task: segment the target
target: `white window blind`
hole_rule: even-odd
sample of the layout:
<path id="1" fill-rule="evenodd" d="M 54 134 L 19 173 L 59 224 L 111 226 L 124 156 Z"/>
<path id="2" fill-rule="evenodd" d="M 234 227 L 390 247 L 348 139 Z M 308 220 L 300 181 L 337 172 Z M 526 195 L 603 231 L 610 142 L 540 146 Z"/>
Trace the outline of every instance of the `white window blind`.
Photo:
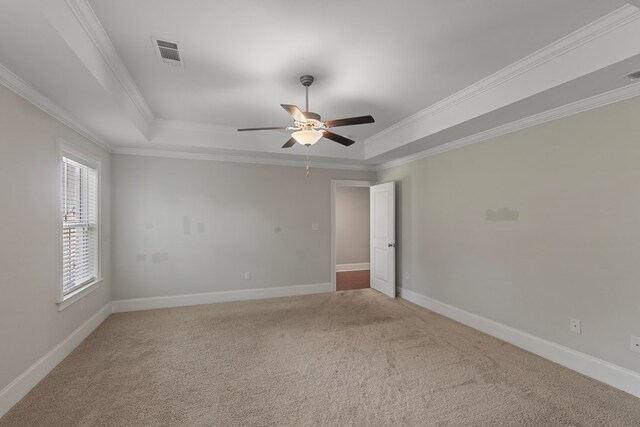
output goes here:
<path id="1" fill-rule="evenodd" d="M 62 157 L 62 266 L 63 270 L 62 279 L 63 296 L 67 295 L 89 283 L 96 280 L 98 272 L 97 211 L 97 170 L 75 161 L 66 157 Z"/>

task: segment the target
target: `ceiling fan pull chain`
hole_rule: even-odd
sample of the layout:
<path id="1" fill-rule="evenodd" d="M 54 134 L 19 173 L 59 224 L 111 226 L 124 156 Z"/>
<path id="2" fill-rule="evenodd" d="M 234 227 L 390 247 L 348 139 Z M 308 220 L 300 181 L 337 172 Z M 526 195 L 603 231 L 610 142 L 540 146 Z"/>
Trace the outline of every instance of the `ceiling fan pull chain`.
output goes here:
<path id="1" fill-rule="evenodd" d="M 307 144 L 306 149 L 306 176 L 308 177 L 310 176 L 309 165 L 309 147 Z"/>

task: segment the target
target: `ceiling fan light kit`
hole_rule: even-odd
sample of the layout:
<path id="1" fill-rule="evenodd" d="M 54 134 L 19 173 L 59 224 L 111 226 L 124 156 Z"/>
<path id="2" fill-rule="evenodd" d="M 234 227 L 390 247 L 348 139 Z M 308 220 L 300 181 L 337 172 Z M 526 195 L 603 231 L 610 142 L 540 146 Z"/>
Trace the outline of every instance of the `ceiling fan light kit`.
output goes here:
<path id="1" fill-rule="evenodd" d="M 292 137 L 299 143 L 306 146 L 310 146 L 316 143 L 323 135 L 322 131 L 312 129 L 310 130 L 303 130 L 297 131 L 292 133 Z"/>

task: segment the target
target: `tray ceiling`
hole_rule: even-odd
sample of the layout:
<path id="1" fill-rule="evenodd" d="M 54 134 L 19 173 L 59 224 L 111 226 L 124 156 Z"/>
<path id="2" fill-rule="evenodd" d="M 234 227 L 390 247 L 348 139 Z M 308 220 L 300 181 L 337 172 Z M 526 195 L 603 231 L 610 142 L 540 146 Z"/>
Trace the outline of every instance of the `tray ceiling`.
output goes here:
<path id="1" fill-rule="evenodd" d="M 14 76 L 76 120 L 93 136 L 118 150 L 159 150 L 296 160 L 305 154 L 302 146 L 286 151 L 279 148 L 288 138 L 288 133 L 269 132 L 240 135 L 233 130 L 237 127 L 290 125 L 290 120 L 279 103 L 304 104 L 304 91 L 297 78 L 302 74 L 314 74 L 316 81 L 310 89 L 310 108 L 325 119 L 372 114 L 377 123 L 340 129 L 344 135 L 359 141 L 349 149 L 322 139 L 309 153 L 318 161 L 357 165 L 374 164 L 452 141 L 443 130 L 457 137 L 506 124 L 489 113 L 505 111 L 504 120 L 513 121 L 581 99 L 632 84 L 615 73 L 640 69 L 640 48 L 619 46 L 624 36 L 640 36 L 638 9 L 622 1 L 548 0 L 490 0 L 374 2 L 368 1 L 209 1 L 138 0 L 132 3 L 101 0 L 3 1 L 0 16 L 0 63 Z M 179 42 L 184 68 L 161 63 L 152 43 L 152 36 Z M 511 66 L 519 80 L 517 89 L 500 94 L 508 79 L 489 79 Z M 430 116 L 424 112 L 443 102 L 451 116 Z M 545 66 L 557 66 L 556 75 L 541 74 Z M 521 62 L 532 54 L 545 64 Z M 572 33 L 581 35 L 563 42 Z"/>

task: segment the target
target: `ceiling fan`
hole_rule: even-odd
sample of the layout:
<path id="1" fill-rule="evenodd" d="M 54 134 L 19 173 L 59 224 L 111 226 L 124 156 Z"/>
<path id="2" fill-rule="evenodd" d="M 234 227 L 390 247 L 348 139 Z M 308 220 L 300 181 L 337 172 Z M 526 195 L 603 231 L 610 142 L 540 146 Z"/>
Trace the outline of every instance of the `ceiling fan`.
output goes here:
<path id="1" fill-rule="evenodd" d="M 345 146 L 349 146 L 355 143 L 355 141 L 327 130 L 329 128 L 344 126 L 373 123 L 374 119 L 371 115 L 347 118 L 325 121 L 321 121 L 321 116 L 314 112 L 309 112 L 308 92 L 308 88 L 314 81 L 314 77 L 310 75 L 304 75 L 300 77 L 300 81 L 305 88 L 306 104 L 306 111 L 302 112 L 296 105 L 280 104 L 292 117 L 294 121 L 294 126 L 286 127 L 272 127 L 250 128 L 237 129 L 240 131 L 279 130 L 293 130 L 291 137 L 281 148 L 287 148 L 292 147 L 297 142 L 307 147 L 314 145 L 322 136 Z"/>

